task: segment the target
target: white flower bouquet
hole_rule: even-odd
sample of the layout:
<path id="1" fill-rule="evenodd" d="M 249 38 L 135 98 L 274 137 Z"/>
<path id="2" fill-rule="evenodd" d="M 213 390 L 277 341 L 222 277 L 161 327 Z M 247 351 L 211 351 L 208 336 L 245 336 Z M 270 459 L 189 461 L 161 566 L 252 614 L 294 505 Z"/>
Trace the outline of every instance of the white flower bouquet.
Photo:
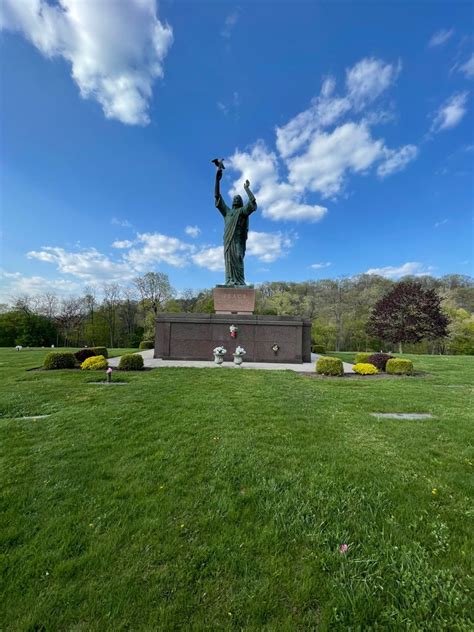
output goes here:
<path id="1" fill-rule="evenodd" d="M 240 357 L 246 354 L 246 350 L 242 347 L 241 346 L 237 346 L 233 355 L 236 356 Z"/>
<path id="2" fill-rule="evenodd" d="M 214 347 L 213 354 L 216 356 L 222 356 L 226 354 L 227 350 L 222 346 L 219 346 L 215 348 Z"/>

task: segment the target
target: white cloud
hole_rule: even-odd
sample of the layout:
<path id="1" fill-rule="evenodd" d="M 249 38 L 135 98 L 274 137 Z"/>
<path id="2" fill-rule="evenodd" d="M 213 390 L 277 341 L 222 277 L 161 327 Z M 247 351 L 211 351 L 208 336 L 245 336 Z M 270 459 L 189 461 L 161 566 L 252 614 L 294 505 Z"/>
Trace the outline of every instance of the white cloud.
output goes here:
<path id="1" fill-rule="evenodd" d="M 239 10 L 237 9 L 230 13 L 226 16 L 223 29 L 221 31 L 221 36 L 227 39 L 231 37 L 233 31 L 239 19 L 240 15 Z"/>
<path id="2" fill-rule="evenodd" d="M 448 223 L 448 219 L 445 219 L 435 222 L 434 227 L 437 228 L 438 228 Z"/>
<path id="3" fill-rule="evenodd" d="M 127 240 L 117 240 L 112 243 L 112 247 L 118 249 L 126 249 L 131 247 L 134 243 L 133 241 Z"/>
<path id="4" fill-rule="evenodd" d="M 428 44 L 428 47 L 437 47 L 441 46 L 447 42 L 451 38 L 454 33 L 454 29 L 440 29 L 432 35 Z"/>
<path id="5" fill-rule="evenodd" d="M 228 160 L 230 168 L 241 173 L 230 190 L 231 195 L 241 191 L 242 179 L 250 180 L 263 216 L 273 220 L 318 221 L 327 213 L 327 207 L 312 202 L 311 197 L 318 193 L 323 199 L 334 198 L 343 192 L 350 175 L 368 175 L 375 168 L 381 178 L 404 169 L 417 155 L 418 149 L 412 144 L 396 148 L 387 147 L 383 138 L 374 137 L 371 127 L 393 120 L 393 115 L 379 105 L 374 109 L 374 104 L 393 85 L 401 70 L 401 62 L 391 64 L 375 58 L 365 58 L 346 70 L 345 92 L 337 94 L 335 77 L 328 76 L 323 81 L 320 94 L 312 100 L 309 108 L 298 114 L 285 124 L 276 128 L 276 151 L 272 151 L 261 139 L 244 151 L 237 149 Z"/>
<path id="6" fill-rule="evenodd" d="M 156 0 L 111 0 L 96 2 L 69 0 L 58 0 L 57 4 L 50 4 L 45 0 L 3 0 L 0 24 L 2 28 L 21 32 L 46 58 L 61 57 L 71 64 L 71 76 L 78 86 L 82 97 L 94 99 L 99 102 L 106 117 L 128 124 L 147 124 L 149 120 L 148 110 L 154 80 L 163 76 L 163 63 L 173 39 L 171 28 L 158 20 Z"/>
<path id="7" fill-rule="evenodd" d="M 365 58 L 346 71 L 346 86 L 350 100 L 355 104 L 357 108 L 360 108 L 376 99 L 393 84 L 401 69 L 401 63 L 394 65 L 375 58 Z"/>
<path id="8" fill-rule="evenodd" d="M 0 303 L 10 303 L 14 297 L 26 294 L 31 295 L 43 294 L 47 292 L 53 292 L 63 296 L 82 290 L 82 285 L 65 279 L 49 279 L 38 275 L 30 276 L 17 272 L 12 273 L 4 270 L 0 270 Z"/>
<path id="9" fill-rule="evenodd" d="M 407 145 L 395 150 L 385 150 L 385 161 L 378 166 L 377 171 L 378 175 L 382 178 L 404 169 L 406 165 L 417 157 L 418 153 L 418 148 L 413 145 Z"/>
<path id="10" fill-rule="evenodd" d="M 424 269 L 423 263 L 415 262 L 408 262 L 398 266 L 388 266 L 380 268 L 372 268 L 366 271 L 365 274 L 382 276 L 388 278 L 399 278 L 406 275 L 421 276 L 431 273 L 434 269 L 431 265 Z"/>
<path id="11" fill-rule="evenodd" d="M 434 116 L 431 128 L 431 132 L 438 132 L 446 129 L 450 129 L 458 125 L 466 113 L 467 107 L 468 92 L 462 92 L 453 95 L 438 109 Z"/>
<path id="12" fill-rule="evenodd" d="M 186 234 L 193 238 L 197 238 L 201 233 L 201 229 L 197 226 L 186 226 L 185 231 Z"/>
<path id="13" fill-rule="evenodd" d="M 297 190 L 290 182 L 280 182 L 277 171 L 278 167 L 276 154 L 269 151 L 262 141 L 258 141 L 248 152 L 239 152 L 238 150 L 229 158 L 230 168 L 241 172 L 240 178 L 236 180 L 230 192 L 231 196 L 241 192 L 242 182 L 246 179 L 250 179 L 252 189 L 256 196 L 264 217 L 277 221 L 288 220 L 298 221 L 302 220 L 317 221 L 321 219 L 327 210 L 324 206 L 307 204 L 302 201 L 304 191 Z"/>
<path id="14" fill-rule="evenodd" d="M 133 225 L 127 220 L 114 217 L 111 220 L 111 224 L 119 226 L 125 228 L 133 228 Z"/>
<path id="15" fill-rule="evenodd" d="M 364 173 L 370 166 L 384 155 L 384 141 L 372 138 L 370 130 L 365 122 L 357 123 L 350 122 L 339 126 L 329 133 L 319 132 L 314 135 L 306 152 L 299 156 L 291 158 L 288 162 L 289 180 L 298 189 L 308 189 L 314 192 L 319 192 L 323 198 L 333 197 L 341 191 L 344 185 L 345 178 L 350 172 L 357 173 Z"/>
<path id="16" fill-rule="evenodd" d="M 261 262 L 270 263 L 287 254 L 288 249 L 293 245 L 293 238 L 280 232 L 272 233 L 249 231 L 246 254 L 250 256 L 256 256 Z"/>
<path id="17" fill-rule="evenodd" d="M 192 256 L 193 262 L 199 266 L 212 271 L 222 271 L 225 269 L 224 260 L 224 249 L 222 245 L 217 247 L 213 247 L 205 248 Z"/>
<path id="18" fill-rule="evenodd" d="M 457 69 L 465 74 L 466 78 L 473 78 L 474 76 L 474 54 L 471 54 L 471 56 L 464 64 L 460 65 Z"/>
<path id="19" fill-rule="evenodd" d="M 47 246 L 38 251 L 31 251 L 27 253 L 27 257 L 36 260 L 55 264 L 59 272 L 65 274 L 72 275 L 81 279 L 87 283 L 94 283 L 100 281 L 113 281 L 127 280 L 133 277 L 133 272 L 130 267 L 126 262 L 117 262 L 113 261 L 105 255 L 93 248 L 84 249 L 76 252 L 69 252 L 59 247 L 49 247 Z"/>
<path id="20" fill-rule="evenodd" d="M 331 266 L 332 265 L 331 262 L 319 262 L 321 263 L 317 263 L 310 265 L 311 268 L 316 270 L 321 269 L 323 269 Z"/>
<path id="21" fill-rule="evenodd" d="M 158 233 L 144 233 L 137 235 L 136 242 L 137 246 L 128 251 L 125 256 L 125 260 L 137 270 L 141 271 L 148 269 L 152 266 L 163 262 L 175 267 L 184 267 L 189 260 L 189 255 L 193 248 L 190 244 L 183 242 L 177 238 L 168 236 Z"/>

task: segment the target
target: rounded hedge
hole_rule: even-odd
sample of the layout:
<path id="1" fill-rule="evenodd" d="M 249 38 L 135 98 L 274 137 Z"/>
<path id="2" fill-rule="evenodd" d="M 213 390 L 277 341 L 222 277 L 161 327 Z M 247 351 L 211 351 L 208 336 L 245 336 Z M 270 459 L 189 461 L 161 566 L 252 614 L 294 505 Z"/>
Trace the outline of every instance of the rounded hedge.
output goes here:
<path id="1" fill-rule="evenodd" d="M 411 375 L 414 373 L 414 369 L 412 361 L 407 359 L 397 358 L 392 358 L 387 362 L 386 367 L 386 372 L 390 374 L 405 375 Z"/>
<path id="2" fill-rule="evenodd" d="M 74 355 L 78 363 L 82 364 L 87 358 L 98 355 L 90 348 L 84 348 L 74 353 Z"/>
<path id="3" fill-rule="evenodd" d="M 91 350 L 94 351 L 95 355 L 99 356 L 100 355 L 104 357 L 104 358 L 108 358 L 108 351 L 106 347 L 91 347 Z"/>
<path id="4" fill-rule="evenodd" d="M 107 361 L 105 357 L 101 355 L 93 356 L 86 359 L 81 365 L 81 370 L 103 370 L 107 369 L 108 365 Z"/>
<path id="5" fill-rule="evenodd" d="M 341 360 L 337 358 L 331 357 L 322 357 L 317 360 L 316 367 L 316 372 L 320 374 L 332 376 L 344 376 L 343 364 Z"/>
<path id="6" fill-rule="evenodd" d="M 379 371 L 373 364 L 367 363 L 356 363 L 353 367 L 354 372 L 361 375 L 374 375 L 379 373 Z"/>
<path id="7" fill-rule="evenodd" d="M 385 371 L 387 362 L 391 359 L 393 359 L 393 356 L 383 353 L 374 353 L 368 357 L 365 361 L 368 363 L 372 364 L 380 371 Z"/>
<path id="8" fill-rule="evenodd" d="M 140 342 L 139 347 L 140 350 L 145 350 L 154 349 L 154 342 L 149 340 L 144 341 Z"/>
<path id="9" fill-rule="evenodd" d="M 129 371 L 142 370 L 144 365 L 143 358 L 140 354 L 126 354 L 121 357 L 119 363 L 119 369 Z"/>
<path id="10" fill-rule="evenodd" d="M 311 346 L 311 349 L 312 353 L 321 354 L 325 354 L 326 352 L 326 350 L 324 346 L 323 345 L 315 344 Z"/>
<path id="11" fill-rule="evenodd" d="M 62 369 L 67 369 L 74 368 L 76 364 L 76 360 L 74 354 L 71 352 L 49 352 L 46 356 L 43 364 L 44 368 L 49 370 Z"/>
<path id="12" fill-rule="evenodd" d="M 364 363 L 368 363 L 369 362 L 368 358 L 373 355 L 373 352 L 360 352 L 356 354 L 354 364 Z"/>

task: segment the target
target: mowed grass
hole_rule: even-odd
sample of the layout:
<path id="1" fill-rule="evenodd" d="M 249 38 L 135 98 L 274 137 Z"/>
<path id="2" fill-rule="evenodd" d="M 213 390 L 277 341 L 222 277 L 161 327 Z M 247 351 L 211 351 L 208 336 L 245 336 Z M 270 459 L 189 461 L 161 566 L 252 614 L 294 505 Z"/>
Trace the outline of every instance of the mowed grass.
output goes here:
<path id="1" fill-rule="evenodd" d="M 413 357 L 422 376 L 390 379 L 310 378 L 287 372 L 228 369 L 162 369 L 125 375 L 128 385 L 113 387 L 87 384 L 92 376 L 79 371 L 27 372 L 26 368 L 40 365 L 47 350 L 0 351 L 1 550 L 0 629 L 9 631 L 200 630 L 472 630 L 473 486 L 472 414 L 469 407 L 474 357 Z M 434 419 L 419 421 L 377 420 L 370 412 L 432 412 Z M 43 413 L 51 416 L 36 420 L 14 419 Z M 339 553 L 340 544 L 349 544 L 347 554 Z"/>

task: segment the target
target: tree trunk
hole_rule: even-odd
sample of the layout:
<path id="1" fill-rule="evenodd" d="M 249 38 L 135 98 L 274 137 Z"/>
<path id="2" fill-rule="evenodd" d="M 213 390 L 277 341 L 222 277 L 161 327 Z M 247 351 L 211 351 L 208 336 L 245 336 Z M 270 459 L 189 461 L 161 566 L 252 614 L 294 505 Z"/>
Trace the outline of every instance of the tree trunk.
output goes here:
<path id="1" fill-rule="evenodd" d="M 399 353 L 402 354 L 403 354 L 403 350 L 402 343 L 400 340 L 399 345 Z"/>

